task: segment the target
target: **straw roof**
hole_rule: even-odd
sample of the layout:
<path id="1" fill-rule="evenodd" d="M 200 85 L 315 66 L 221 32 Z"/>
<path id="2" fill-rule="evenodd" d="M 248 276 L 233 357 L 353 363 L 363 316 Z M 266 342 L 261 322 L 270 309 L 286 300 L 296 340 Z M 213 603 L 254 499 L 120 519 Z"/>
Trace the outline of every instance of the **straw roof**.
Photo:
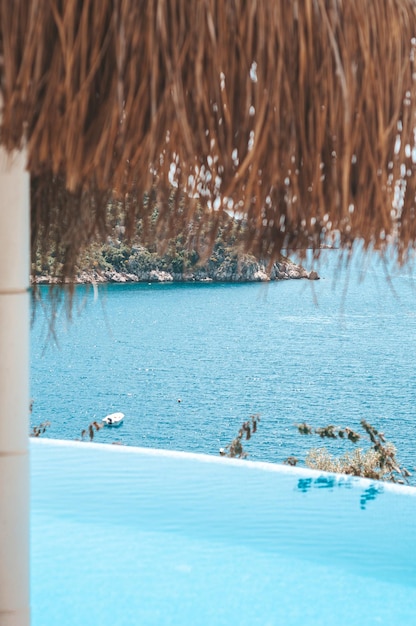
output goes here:
<path id="1" fill-rule="evenodd" d="M 32 176 L 32 250 L 56 248 L 63 259 L 63 275 L 70 277 L 78 254 L 91 238 L 104 235 L 114 222 L 114 210 L 122 211 L 129 233 L 140 218 L 143 237 L 162 241 L 187 227 L 193 233 L 189 243 L 194 245 L 203 227 L 205 245 L 211 241 L 225 210 L 244 220 L 240 238 L 246 250 L 271 259 L 281 250 L 320 245 L 330 232 L 337 232 L 341 245 L 348 248 L 357 237 L 381 250 L 392 237 L 402 257 L 415 242 L 415 101 L 416 4 L 414 0 L 199 0 L 0 0 L 0 92 L 3 102 L 0 143 L 10 151 L 27 143 L 28 167 Z M 195 217 L 198 204 L 206 208 Z"/>

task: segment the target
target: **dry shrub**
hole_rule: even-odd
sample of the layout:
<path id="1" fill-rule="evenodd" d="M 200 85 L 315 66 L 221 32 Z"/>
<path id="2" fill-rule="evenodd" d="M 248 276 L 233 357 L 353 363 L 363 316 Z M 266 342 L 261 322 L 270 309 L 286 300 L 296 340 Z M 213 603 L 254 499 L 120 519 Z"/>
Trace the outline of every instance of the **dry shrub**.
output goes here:
<path id="1" fill-rule="evenodd" d="M 81 440 L 84 440 L 87 434 L 91 442 L 94 438 L 94 434 L 100 430 L 104 425 L 101 423 L 96 422 L 98 421 L 93 421 L 88 425 L 87 429 L 83 429 L 81 433 Z"/>
<path id="2" fill-rule="evenodd" d="M 39 437 L 45 433 L 50 426 L 51 425 L 49 421 L 44 421 L 38 425 L 34 425 L 31 430 L 29 436 L 32 437 Z"/>
<path id="3" fill-rule="evenodd" d="M 244 422 L 238 432 L 237 436 L 232 441 L 232 442 L 225 447 L 220 449 L 220 455 L 232 458 L 247 458 L 248 454 L 244 449 L 242 443 L 243 439 L 249 440 L 253 434 L 257 431 L 257 427 L 260 420 L 260 416 L 257 414 L 250 416 L 250 419 Z"/>
<path id="4" fill-rule="evenodd" d="M 401 466 L 396 456 L 396 447 L 391 443 L 386 441 L 385 435 L 370 424 L 363 418 L 360 423 L 365 434 L 361 435 L 349 428 L 342 428 L 332 425 L 315 429 L 306 423 L 294 424 L 301 435 L 310 435 L 317 434 L 321 438 L 348 440 L 353 443 L 357 443 L 362 438 L 369 440 L 371 444 L 370 448 L 364 452 L 361 447 L 352 452 L 347 452 L 338 458 L 330 455 L 326 448 L 311 449 L 306 458 L 305 462 L 308 467 L 325 471 L 347 474 L 381 480 L 385 480 L 402 484 L 407 483 L 411 474 L 405 467 Z"/>
<path id="5" fill-rule="evenodd" d="M 331 455 L 326 448 L 313 448 L 308 453 L 304 462 L 309 468 L 329 472 L 333 472 L 379 480 L 391 480 L 391 472 L 383 463 L 381 454 L 372 449 L 365 450 L 358 448 L 350 452 L 348 451 L 339 457 Z M 392 444 L 388 444 L 389 450 L 392 454 L 396 454 L 396 449 Z"/>

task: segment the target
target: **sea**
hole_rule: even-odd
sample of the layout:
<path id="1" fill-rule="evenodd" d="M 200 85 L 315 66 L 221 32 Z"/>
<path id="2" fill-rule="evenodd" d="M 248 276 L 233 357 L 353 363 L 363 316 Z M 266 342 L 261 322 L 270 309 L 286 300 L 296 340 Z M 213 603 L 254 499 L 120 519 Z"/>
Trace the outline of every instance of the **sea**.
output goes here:
<path id="1" fill-rule="evenodd" d="M 416 342 L 416 274 L 412 263 L 399 267 L 392 253 L 383 258 L 358 248 L 350 257 L 337 250 L 323 250 L 318 261 L 308 253 L 303 265 L 319 272 L 320 281 L 290 280 L 266 283 L 184 283 L 116 284 L 76 287 L 70 318 L 64 304 L 58 307 L 55 320 L 48 287 L 40 287 L 40 302 L 34 303 L 31 333 L 31 428 L 48 421 L 49 425 L 42 437 L 89 440 L 88 426 L 113 412 L 124 412 L 124 422 L 118 427 L 106 427 L 93 431 L 95 442 L 217 454 L 234 439 L 242 424 L 254 415 L 260 418 L 257 430 L 243 445 L 249 459 L 280 463 L 292 455 L 302 464 L 309 449 L 326 446 L 336 456 L 355 447 L 351 442 L 323 440 L 317 435 L 301 435 L 295 425 L 305 422 L 315 429 L 331 424 L 359 431 L 362 418 L 378 429 L 396 446 L 399 463 L 414 472 L 410 483 L 415 484 L 416 385 L 415 368 Z M 364 437 L 356 444 L 364 449 L 371 445 Z"/>

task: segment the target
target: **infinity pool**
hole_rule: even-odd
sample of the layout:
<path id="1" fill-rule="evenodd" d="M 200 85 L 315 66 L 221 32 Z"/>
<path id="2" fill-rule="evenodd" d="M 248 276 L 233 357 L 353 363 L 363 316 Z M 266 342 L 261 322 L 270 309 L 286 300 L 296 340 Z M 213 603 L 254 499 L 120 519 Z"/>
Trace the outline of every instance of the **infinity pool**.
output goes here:
<path id="1" fill-rule="evenodd" d="M 31 441 L 32 484 L 31 561 L 33 626 L 233 626 L 325 626 L 414 625 L 416 617 L 416 488 L 400 487 L 284 466 L 149 449 L 37 439 Z"/>

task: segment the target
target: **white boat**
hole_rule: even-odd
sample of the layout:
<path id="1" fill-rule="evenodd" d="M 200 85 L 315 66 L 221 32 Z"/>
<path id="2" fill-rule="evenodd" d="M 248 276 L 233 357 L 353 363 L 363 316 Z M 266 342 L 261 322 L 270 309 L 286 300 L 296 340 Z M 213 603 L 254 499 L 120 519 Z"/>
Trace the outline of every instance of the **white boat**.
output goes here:
<path id="1" fill-rule="evenodd" d="M 102 421 L 105 425 L 110 426 L 115 426 L 120 425 L 124 418 L 124 414 L 120 412 L 116 412 L 106 416 L 106 417 L 102 419 Z"/>

